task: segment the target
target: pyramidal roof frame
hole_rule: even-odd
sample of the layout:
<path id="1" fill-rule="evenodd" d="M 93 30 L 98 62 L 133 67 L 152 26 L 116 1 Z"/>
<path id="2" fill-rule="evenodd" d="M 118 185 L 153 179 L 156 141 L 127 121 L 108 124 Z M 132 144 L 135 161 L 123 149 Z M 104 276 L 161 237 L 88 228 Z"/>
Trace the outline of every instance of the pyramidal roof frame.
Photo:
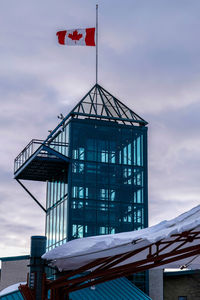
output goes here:
<path id="1" fill-rule="evenodd" d="M 62 167 L 67 167 L 69 158 L 65 157 L 61 154 L 51 148 L 52 142 L 55 143 L 54 139 L 61 133 L 70 120 L 76 118 L 78 119 L 83 118 L 116 122 L 120 124 L 144 126 L 148 124 L 147 122 L 98 84 L 95 84 L 91 89 L 74 108 L 57 126 L 48 136 L 45 141 L 36 140 L 32 140 L 22 151 L 15 160 L 14 177 L 18 182 L 41 208 L 46 212 L 46 210 L 26 187 L 21 183 L 19 179 L 35 180 L 40 181 L 48 180 L 52 176 L 51 171 L 53 166 L 55 172 L 54 160 L 56 159 L 56 166 L 60 162 L 57 172 L 58 176 L 60 170 L 62 174 Z M 35 143 L 40 145 L 35 152 L 34 148 Z M 48 164 L 46 164 L 46 159 L 48 156 Z M 50 168 L 46 171 L 47 166 Z"/>
<path id="2" fill-rule="evenodd" d="M 80 101 L 72 110 L 58 125 L 50 134 L 44 142 L 50 141 L 54 139 L 60 132 L 59 128 L 65 125 L 70 118 L 86 118 L 100 120 L 114 121 L 121 124 L 145 126 L 149 123 L 146 121 L 119 100 L 98 84 L 95 84 L 91 89 Z"/>

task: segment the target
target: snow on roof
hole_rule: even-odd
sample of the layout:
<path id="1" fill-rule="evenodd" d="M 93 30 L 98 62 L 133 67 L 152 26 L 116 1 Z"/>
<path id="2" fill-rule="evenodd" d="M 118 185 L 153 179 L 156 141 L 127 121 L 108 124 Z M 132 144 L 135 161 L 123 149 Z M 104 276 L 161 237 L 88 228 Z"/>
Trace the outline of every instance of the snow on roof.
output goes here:
<path id="1" fill-rule="evenodd" d="M 18 291 L 18 288 L 21 283 L 23 285 L 27 283 L 25 282 L 20 282 L 18 283 L 17 283 L 7 287 L 8 288 L 3 289 L 0 293 L 0 297 L 4 296 L 13 292 Z"/>
<path id="2" fill-rule="evenodd" d="M 166 220 L 158 224 L 151 227 L 136 231 L 126 232 L 114 234 L 95 236 L 73 240 L 48 252 L 41 257 L 49 261 L 51 265 L 57 267 L 60 271 L 65 270 L 75 270 L 97 259 L 125 253 L 131 251 L 139 249 L 165 239 L 172 240 L 176 239 L 171 235 L 177 234 L 200 227 L 200 205 L 186 212 L 171 220 L 167 221 Z M 145 253 L 139 253 L 133 258 L 128 259 L 125 263 L 136 261 L 142 258 L 141 256 Z M 184 260 L 167 265 L 167 267 L 180 267 L 180 263 L 184 263 Z M 200 259 L 198 257 L 192 262 L 195 267 Z M 198 240 L 194 240 L 193 243 L 198 245 Z M 144 254 L 148 256 L 148 253 Z"/>

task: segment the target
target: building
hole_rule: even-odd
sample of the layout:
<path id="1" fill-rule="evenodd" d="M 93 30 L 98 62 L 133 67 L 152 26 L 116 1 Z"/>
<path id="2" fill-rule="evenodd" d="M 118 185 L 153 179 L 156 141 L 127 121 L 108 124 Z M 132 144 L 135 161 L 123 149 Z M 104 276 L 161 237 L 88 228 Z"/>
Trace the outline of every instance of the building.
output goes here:
<path id="1" fill-rule="evenodd" d="M 148 194 L 147 171 L 147 122 L 99 85 L 97 83 L 83 98 L 66 117 L 60 116 L 61 122 L 50 134 L 45 141 L 32 140 L 18 156 L 15 160 L 15 178 L 24 187 L 20 180 L 47 181 L 47 199 L 45 211 L 46 219 L 47 251 L 72 239 L 103 234 L 110 234 L 141 229 L 148 226 Z M 135 281 L 141 288 L 145 289 L 145 274 L 135 275 Z"/>
<path id="2" fill-rule="evenodd" d="M 164 300 L 195 300 L 200 299 L 200 270 L 185 270 L 181 271 L 178 271 L 164 272 L 164 284 L 163 288 L 164 292 Z"/>
<path id="3" fill-rule="evenodd" d="M 120 299 L 129 300 L 150 300 L 152 299 L 145 294 L 139 289 L 132 284 L 125 278 L 121 278 L 113 281 L 103 283 L 93 288 L 88 288 L 78 291 L 76 291 L 70 294 L 70 300 L 92 299 L 99 300 L 103 300 L 101 299 L 108 300 L 122 300 Z M 0 300 L 23 300 L 22 296 L 18 289 L 18 284 L 16 284 L 0 292 Z M 118 295 L 120 295 L 118 299 Z"/>
<path id="4" fill-rule="evenodd" d="M 1 268 L 0 287 L 0 291 L 5 288 L 9 286 L 18 282 L 25 282 L 27 279 L 27 274 L 29 271 L 28 265 L 29 263 L 29 255 L 23 255 L 25 256 L 8 257 L 4 257 L 0 258 L 1 264 Z"/>

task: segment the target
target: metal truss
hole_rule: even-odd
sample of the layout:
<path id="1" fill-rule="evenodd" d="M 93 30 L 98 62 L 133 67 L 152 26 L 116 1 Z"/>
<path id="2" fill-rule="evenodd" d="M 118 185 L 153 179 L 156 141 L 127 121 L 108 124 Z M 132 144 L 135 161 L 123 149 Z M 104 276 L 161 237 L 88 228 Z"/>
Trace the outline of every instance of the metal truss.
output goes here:
<path id="1" fill-rule="evenodd" d="M 200 255 L 200 246 L 199 242 L 200 238 L 200 231 L 193 229 L 195 230 L 186 231 L 179 234 L 174 234 L 168 239 L 161 240 L 158 242 L 150 244 L 139 249 L 116 255 L 97 259 L 74 271 L 70 271 L 65 275 L 53 281 L 45 280 L 45 274 L 44 277 L 44 283 L 43 288 L 44 296 L 43 300 L 47 299 L 47 292 L 51 290 L 51 300 L 56 300 L 69 299 L 69 293 L 78 290 L 93 286 L 104 282 L 112 280 L 135 273 L 144 271 L 153 268 L 161 266 L 165 266 L 176 261 L 185 261 L 187 258 L 194 257 L 187 262 L 192 261 Z M 180 267 L 181 268 L 188 267 L 188 264 Z M 134 246 L 135 242 L 133 242 L 133 250 Z"/>
<path id="2" fill-rule="evenodd" d="M 44 168 L 40 166 L 41 161 L 47 157 L 53 161 L 52 159 L 56 160 L 58 165 L 58 157 L 62 162 L 67 158 L 55 150 L 57 146 L 68 147 L 68 145 L 60 143 L 56 143 L 54 140 L 72 118 L 83 119 L 83 118 L 116 122 L 120 124 L 146 126 L 148 123 L 124 104 L 98 84 L 95 84 L 92 89 L 88 92 L 74 108 L 58 125 L 50 134 L 45 141 L 37 140 L 32 140 L 21 152 L 15 159 L 14 167 L 15 179 L 24 179 L 42 181 L 48 180 L 47 174 L 43 174 Z M 26 164 L 32 162 L 39 165 L 33 165 L 33 168 L 38 170 L 41 169 L 41 174 L 38 173 L 38 178 L 36 175 L 32 176 L 32 171 L 28 174 L 22 174 L 23 168 L 25 170 Z M 49 171 L 45 173 L 50 173 Z"/>
<path id="3" fill-rule="evenodd" d="M 125 124 L 132 124 L 137 123 L 141 125 L 145 125 L 148 123 L 119 100 L 112 95 L 97 83 L 90 91 L 79 103 L 70 113 L 76 118 L 85 117 L 103 120 L 110 120 L 118 122 Z"/>
<path id="4" fill-rule="evenodd" d="M 64 127 L 68 124 L 71 118 L 86 118 L 99 120 L 112 121 L 116 122 L 120 124 L 133 125 L 145 126 L 149 123 L 146 121 L 115 97 L 98 84 L 95 84 L 92 88 L 81 100 L 65 118 L 58 124 L 56 128 L 52 131 L 44 142 L 44 143 L 52 141 L 58 133 L 59 130 Z"/>

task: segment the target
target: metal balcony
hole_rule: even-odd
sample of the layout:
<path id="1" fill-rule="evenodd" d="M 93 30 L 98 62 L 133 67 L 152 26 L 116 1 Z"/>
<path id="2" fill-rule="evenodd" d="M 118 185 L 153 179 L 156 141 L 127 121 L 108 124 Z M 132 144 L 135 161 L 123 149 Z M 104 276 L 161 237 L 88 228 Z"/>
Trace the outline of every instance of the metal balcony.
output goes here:
<path id="1" fill-rule="evenodd" d="M 16 179 L 35 180 L 33 181 L 62 180 L 67 181 L 67 176 L 69 163 L 70 159 L 67 155 L 68 153 L 68 143 L 56 142 L 46 143 L 43 141 L 34 139 L 26 146 L 16 158 L 14 162 L 14 178 Z"/>

